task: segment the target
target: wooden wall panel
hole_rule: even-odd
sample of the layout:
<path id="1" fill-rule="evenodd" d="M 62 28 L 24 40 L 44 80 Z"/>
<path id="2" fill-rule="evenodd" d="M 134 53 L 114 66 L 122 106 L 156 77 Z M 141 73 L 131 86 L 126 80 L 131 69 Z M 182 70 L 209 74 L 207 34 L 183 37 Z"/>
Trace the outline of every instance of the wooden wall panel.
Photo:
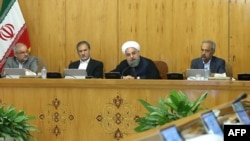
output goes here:
<path id="1" fill-rule="evenodd" d="M 27 26 L 30 37 L 31 45 L 31 55 L 37 56 L 43 60 L 47 67 L 48 71 L 61 71 L 65 64 L 64 59 L 67 55 L 67 51 L 65 47 L 65 33 L 66 35 L 65 28 L 65 0 L 54 0 L 52 1 L 48 0 L 44 0 L 40 1 L 40 0 L 29 1 L 19 0 L 20 6 L 24 16 Z"/>
<path id="2" fill-rule="evenodd" d="M 117 30 L 117 1 L 115 0 L 108 1 L 104 0 L 89 0 L 91 1 L 86 0 L 80 1 L 78 0 L 66 1 L 66 16 L 65 14 L 66 22 L 65 20 L 66 26 L 66 35 L 65 33 L 66 41 L 66 48 L 67 52 L 65 60 L 67 64 L 72 60 L 78 60 L 79 58 L 76 52 L 75 45 L 81 40 L 86 40 L 90 43 L 91 47 L 91 53 L 93 58 L 100 60 L 104 62 L 105 71 L 108 71 L 114 68 L 114 66 L 118 63 L 117 59 L 117 55 L 120 50 L 117 44 L 118 37 Z"/>
<path id="3" fill-rule="evenodd" d="M 227 60 L 227 40 L 220 40 L 223 39 L 227 39 L 228 21 L 227 1 L 198 1 L 200 0 L 166 1 L 162 0 L 156 1 L 151 1 L 149 0 L 145 2 L 130 0 L 132 1 L 121 1 L 119 4 L 120 8 L 119 25 L 120 40 L 121 44 L 126 40 L 133 39 L 138 40 L 142 47 L 141 54 L 155 60 L 159 59 L 167 62 L 170 71 L 184 72 L 190 65 L 191 59 L 200 56 L 200 42 L 205 39 L 210 39 L 215 40 L 218 45 L 217 51 L 217 55 Z M 122 54 L 120 59 L 124 58 Z M 211 11 L 206 9 L 213 9 Z"/>
<path id="4" fill-rule="evenodd" d="M 226 61 L 228 60 L 228 25 L 229 27 L 228 18 L 228 1 L 226 0 L 216 0 L 204 1 L 194 0 L 189 3 L 189 9 L 186 11 L 189 13 L 187 23 L 189 23 L 189 26 L 187 30 L 189 31 L 189 36 L 187 37 L 189 42 L 188 44 L 190 47 L 190 58 L 187 58 L 187 60 L 191 60 L 192 58 L 200 56 L 200 44 L 202 40 L 206 39 L 210 39 L 215 41 L 217 45 L 215 55 L 222 58 Z"/>
<path id="5" fill-rule="evenodd" d="M 59 0 L 52 1 L 46 0 L 42 1 L 36 0 L 31 1 L 19 0 L 28 28 L 31 38 L 32 51 L 31 54 L 43 58 L 47 65 L 49 70 L 60 71 L 67 67 L 70 61 L 78 59 L 75 49 L 76 43 L 80 40 L 87 40 L 91 43 L 92 49 L 92 57 L 103 61 L 105 72 L 113 69 L 124 57 L 121 51 L 121 46 L 124 41 L 129 40 L 137 40 L 141 45 L 141 55 L 156 60 L 162 60 L 167 63 L 171 72 L 183 72 L 190 67 L 191 59 L 200 56 L 200 44 L 203 39 L 211 39 L 217 42 L 216 56 L 223 58 L 228 62 L 228 56 L 234 59 L 237 54 L 237 63 L 230 62 L 235 70 L 233 71 L 234 75 L 241 71 L 249 71 L 245 64 L 246 56 L 243 51 L 249 48 L 247 38 L 249 30 L 245 23 L 247 23 L 248 15 L 246 10 L 249 5 L 249 1 L 232 1 L 230 4 L 228 0 L 211 0 L 207 1 L 195 0 L 184 0 L 180 1 L 170 0 L 159 0 L 155 1 L 149 0 L 113 0 L 109 1 L 101 0 L 71 0 L 73 1 Z M 238 21 L 243 21 L 242 26 L 237 26 Z M 235 48 L 236 45 L 244 49 Z M 231 18 L 228 17 L 231 9 Z M 229 31 L 232 38 L 229 39 Z"/>
<path id="6" fill-rule="evenodd" d="M 233 68 L 234 75 L 237 79 L 237 73 L 250 73 L 250 65 L 247 65 L 249 60 L 250 44 L 249 35 L 250 37 L 250 25 L 249 27 L 250 19 L 250 0 L 232 0 L 230 4 L 230 35 L 230 46 L 229 55 L 230 59 L 229 61 Z"/>
<path id="7" fill-rule="evenodd" d="M 167 62 L 165 63 L 170 63 L 170 58 L 173 58 L 172 53 L 173 52 L 169 52 L 169 46 L 172 42 L 171 34 L 173 30 L 171 30 L 171 11 L 172 1 L 158 0 L 159 1 L 141 0 L 131 0 L 127 1 L 119 1 L 119 34 L 120 40 L 119 38 L 120 45 L 127 40 L 134 40 L 138 41 L 141 46 L 141 55 L 152 59 L 153 60 L 161 60 Z M 121 60 L 125 58 L 123 54 L 121 54 L 120 59 Z"/>

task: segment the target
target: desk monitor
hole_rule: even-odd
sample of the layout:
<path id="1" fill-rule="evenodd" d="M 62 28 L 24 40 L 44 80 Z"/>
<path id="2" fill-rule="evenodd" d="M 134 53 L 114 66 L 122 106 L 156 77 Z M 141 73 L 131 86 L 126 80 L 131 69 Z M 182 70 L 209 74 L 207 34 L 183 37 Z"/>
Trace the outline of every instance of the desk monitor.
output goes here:
<path id="1" fill-rule="evenodd" d="M 249 81 L 250 81 L 250 73 L 242 73 L 238 74 L 238 80 Z"/>
<path id="2" fill-rule="evenodd" d="M 62 76 L 60 72 L 47 72 L 47 78 L 62 78 Z"/>
<path id="3" fill-rule="evenodd" d="M 104 73 L 106 79 L 121 79 L 121 75 L 120 72 L 108 72 Z"/>
<path id="4" fill-rule="evenodd" d="M 239 102 L 234 102 L 232 105 L 232 107 L 238 119 L 242 124 L 246 125 L 250 125 L 250 119 L 244 107 L 241 102 L 242 101 L 237 101 Z"/>
<path id="5" fill-rule="evenodd" d="M 179 131 L 175 125 L 172 125 L 168 127 L 160 130 L 160 132 L 164 140 L 165 141 L 182 141 L 186 140 L 184 138 Z"/>
<path id="6" fill-rule="evenodd" d="M 87 75 L 87 71 L 84 69 L 64 69 L 64 75 L 66 79 L 85 79 Z"/>
<path id="7" fill-rule="evenodd" d="M 4 70 L 4 74 L 6 77 L 7 78 L 19 78 L 20 76 L 24 76 L 25 74 L 25 68 L 5 68 Z"/>
<path id="8" fill-rule="evenodd" d="M 167 79 L 172 80 L 183 80 L 184 78 L 183 73 L 167 73 L 166 75 Z"/>
<path id="9" fill-rule="evenodd" d="M 207 132 L 207 133 L 212 134 L 216 134 L 221 136 L 224 137 L 224 134 L 222 129 L 213 111 L 207 111 L 209 112 L 202 113 L 200 117 L 203 124 Z"/>

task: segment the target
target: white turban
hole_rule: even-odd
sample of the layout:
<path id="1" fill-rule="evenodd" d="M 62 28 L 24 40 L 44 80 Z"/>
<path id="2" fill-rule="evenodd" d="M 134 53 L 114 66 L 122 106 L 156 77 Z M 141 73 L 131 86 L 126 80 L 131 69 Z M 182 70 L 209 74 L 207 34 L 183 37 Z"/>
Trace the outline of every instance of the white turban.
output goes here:
<path id="1" fill-rule="evenodd" d="M 140 45 L 135 41 L 129 41 L 125 42 L 122 46 L 122 51 L 124 55 L 126 50 L 126 49 L 132 47 L 136 49 L 138 51 L 140 51 Z"/>

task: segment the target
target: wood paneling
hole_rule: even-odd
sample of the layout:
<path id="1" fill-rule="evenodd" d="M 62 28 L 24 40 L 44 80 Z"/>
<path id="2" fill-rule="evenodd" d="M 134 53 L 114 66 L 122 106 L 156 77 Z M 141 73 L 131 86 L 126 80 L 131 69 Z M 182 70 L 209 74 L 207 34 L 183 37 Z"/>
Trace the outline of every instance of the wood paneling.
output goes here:
<path id="1" fill-rule="evenodd" d="M 65 28 L 66 28 L 65 21 L 66 21 L 65 14 L 65 0 L 53 0 L 55 1 L 45 0 L 41 1 L 39 0 L 31 1 L 27 1 L 19 0 L 20 6 L 24 16 L 27 26 L 30 37 L 31 43 L 31 54 L 39 57 L 47 66 L 48 70 L 53 71 L 61 71 L 65 67 L 65 63 L 64 59 L 67 55 L 66 54 L 67 50 L 65 46 L 65 33 L 66 35 Z"/>
<path id="2" fill-rule="evenodd" d="M 229 62 L 232 66 L 233 67 L 234 77 L 237 77 L 237 73 L 250 73 L 250 65 L 246 65 L 248 64 L 248 60 L 250 49 L 250 42 L 249 38 L 250 34 L 250 25 L 249 27 L 250 19 L 250 0 L 232 0 L 230 4 L 230 32 L 230 39 Z"/>
<path id="3" fill-rule="evenodd" d="M 138 101 L 139 98 L 144 99 L 155 106 L 160 97 L 165 98 L 171 90 L 181 90 L 186 93 L 191 100 L 195 99 L 205 91 L 209 92 L 207 98 L 202 105 L 209 108 L 228 102 L 234 99 L 243 92 L 250 93 L 250 82 L 238 81 L 194 81 L 182 80 L 178 81 L 160 80 L 106 80 L 98 79 L 76 80 L 54 79 L 34 79 L 24 78 L 22 79 L 1 79 L 0 84 L 0 102 L 7 104 L 13 104 L 19 109 L 25 110 L 28 115 L 34 115 L 38 118 L 32 122 L 42 131 L 34 135 L 40 140 L 47 141 L 51 140 L 56 141 L 82 140 L 95 141 L 101 141 L 105 140 L 109 141 L 122 140 L 131 135 L 135 134 L 134 127 L 137 126 L 134 120 L 136 116 L 144 116 L 146 110 Z"/>
<path id="4" fill-rule="evenodd" d="M 118 64 L 117 56 L 120 51 L 119 45 L 117 43 L 118 38 L 117 25 L 117 18 L 118 14 L 117 13 L 118 9 L 116 0 L 107 1 L 105 0 L 89 0 L 91 1 L 86 0 L 80 1 L 78 0 L 66 1 L 66 10 L 65 15 L 66 20 L 65 22 L 67 26 L 65 31 L 66 41 L 65 39 L 66 47 L 66 59 L 67 66 L 71 60 L 78 60 L 79 58 L 76 52 L 76 44 L 81 40 L 86 40 L 90 43 L 91 47 L 91 53 L 93 58 L 100 60 L 104 62 L 105 71 L 108 71 L 114 68 L 116 64 Z"/>
<path id="5" fill-rule="evenodd" d="M 28 31 L 30 35 L 32 50 L 31 54 L 38 56 L 43 59 L 47 66 L 49 71 L 62 71 L 70 63 L 68 62 L 79 59 L 75 50 L 76 43 L 81 40 L 85 40 L 89 41 L 92 47 L 92 57 L 104 62 L 104 70 L 108 71 L 114 68 L 124 57 L 121 51 L 121 45 L 127 40 L 137 40 L 141 46 L 141 55 L 156 60 L 160 60 L 164 61 L 168 64 L 170 72 L 183 72 L 190 67 L 191 59 L 200 56 L 200 44 L 203 39 L 212 39 L 217 43 L 216 56 L 223 58 L 233 66 L 234 78 L 238 72 L 249 72 L 250 70 L 246 63 L 247 53 L 249 49 L 249 42 L 247 39 L 249 32 L 249 22 L 248 9 L 250 4 L 249 0 L 235 0 L 231 1 L 225 0 L 211 0 L 207 1 L 195 0 L 183 0 L 179 1 L 173 0 L 159 0 L 155 1 L 149 0 L 112 0 L 108 1 L 102 0 L 74 0 L 70 1 L 62 0 L 56 0 L 52 1 L 46 0 L 41 1 L 37 0 L 27 1 L 23 0 L 19 0 L 22 11 L 28 27 Z"/>

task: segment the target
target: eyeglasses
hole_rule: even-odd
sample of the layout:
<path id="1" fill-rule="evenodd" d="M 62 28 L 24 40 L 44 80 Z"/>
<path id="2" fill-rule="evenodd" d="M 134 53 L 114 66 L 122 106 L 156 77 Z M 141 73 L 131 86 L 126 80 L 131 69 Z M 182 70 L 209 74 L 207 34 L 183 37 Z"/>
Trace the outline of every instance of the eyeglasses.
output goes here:
<path id="1" fill-rule="evenodd" d="M 17 52 L 17 54 L 26 54 L 27 53 L 28 55 L 28 51 L 19 51 L 21 52 Z"/>

